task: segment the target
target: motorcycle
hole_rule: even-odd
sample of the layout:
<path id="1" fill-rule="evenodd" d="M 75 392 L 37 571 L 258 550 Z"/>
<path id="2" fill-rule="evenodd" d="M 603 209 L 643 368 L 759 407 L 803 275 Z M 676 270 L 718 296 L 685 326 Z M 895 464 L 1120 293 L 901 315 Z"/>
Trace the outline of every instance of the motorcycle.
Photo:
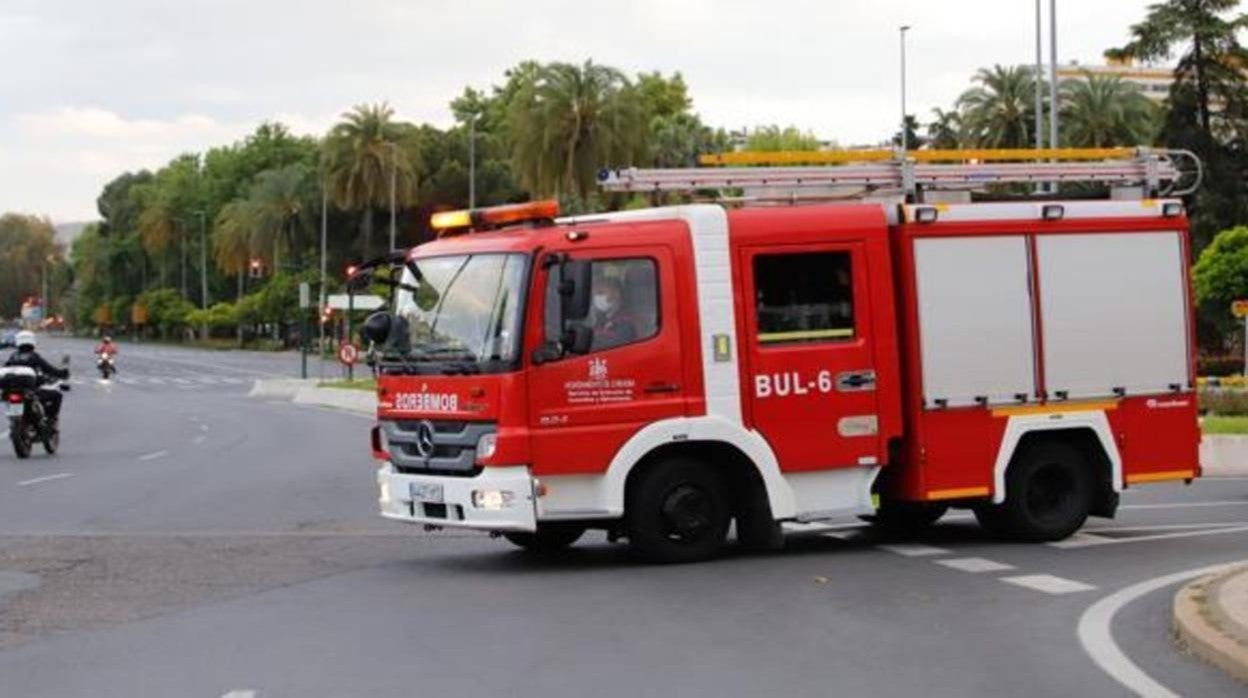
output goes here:
<path id="1" fill-rule="evenodd" d="M 113 354 L 106 352 L 100 354 L 97 360 L 97 366 L 103 380 L 109 380 L 112 375 L 116 374 L 116 367 L 114 361 Z"/>
<path id="2" fill-rule="evenodd" d="M 39 377 L 36 371 L 28 367 L 0 367 L 0 394 L 3 398 L 4 411 L 9 420 L 10 436 L 16 456 L 21 460 L 31 455 L 35 441 L 41 442 L 46 452 L 50 455 L 57 453 L 60 438 L 59 425 L 47 415 L 43 400 L 39 396 Z M 70 385 L 62 380 L 49 385 L 64 392 L 69 392 Z"/>

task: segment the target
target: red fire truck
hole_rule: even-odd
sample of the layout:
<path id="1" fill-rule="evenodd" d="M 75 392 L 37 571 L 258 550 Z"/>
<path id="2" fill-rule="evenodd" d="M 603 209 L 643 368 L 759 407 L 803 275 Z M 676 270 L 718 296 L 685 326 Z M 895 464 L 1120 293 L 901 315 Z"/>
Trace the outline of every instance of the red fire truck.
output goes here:
<path id="1" fill-rule="evenodd" d="M 1200 475 L 1187 222 L 1177 187 L 1184 176 L 1177 153 L 1134 151 L 1126 157 L 1033 163 L 998 161 L 993 153 L 959 154 L 960 163 L 907 158 L 847 165 L 604 171 L 601 185 L 615 191 L 721 190 L 731 201 L 559 218 L 553 201 L 435 215 L 441 238 L 366 266 L 355 283 L 391 279 L 393 307 L 370 318 L 363 329 L 379 379 L 377 424 L 371 433 L 383 516 L 400 521 L 494 532 L 527 549 L 550 550 L 570 545 L 591 528 L 625 539 L 646 559 L 671 562 L 704 559 L 720 551 L 732 524 L 741 545 L 766 549 L 781 544 L 781 524 L 865 513 L 883 525 L 917 527 L 933 522 L 950 507 L 968 508 L 992 532 L 1029 542 L 1063 539 L 1091 515 L 1113 517 L 1122 489 L 1144 483 L 1191 480 Z M 989 190 L 1078 180 L 1112 195 L 1096 200 L 1044 197 L 992 202 L 971 201 Z"/>

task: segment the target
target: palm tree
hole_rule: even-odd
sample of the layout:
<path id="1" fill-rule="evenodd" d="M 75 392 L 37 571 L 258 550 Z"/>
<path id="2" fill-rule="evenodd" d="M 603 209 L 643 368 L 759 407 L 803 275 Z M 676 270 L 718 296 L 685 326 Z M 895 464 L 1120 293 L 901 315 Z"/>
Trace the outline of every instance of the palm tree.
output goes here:
<path id="1" fill-rule="evenodd" d="M 512 142 L 512 161 L 524 185 L 538 195 L 578 195 L 583 202 L 591 195 L 600 166 L 631 164 L 633 160 L 644 156 L 645 127 L 640 100 L 630 82 L 620 71 L 588 61 L 581 65 L 554 63 L 540 67 L 519 87 L 510 105 L 507 120 Z"/>
<path id="2" fill-rule="evenodd" d="M 170 249 L 175 237 L 174 221 L 171 209 L 164 201 L 158 199 L 145 206 L 138 219 L 138 232 L 141 245 L 149 255 L 163 259 L 160 268 L 162 286 L 167 282 L 168 262 L 167 253 Z"/>
<path id="3" fill-rule="evenodd" d="M 396 184 L 396 207 L 406 207 L 416 203 L 417 177 L 421 165 L 417 132 L 411 125 L 393 121 L 394 111 L 387 103 L 378 105 L 358 105 L 343 115 L 343 120 L 332 128 L 323 145 L 323 171 L 333 203 L 344 210 L 362 211 L 362 252 L 366 259 L 371 257 L 374 209 L 390 206 L 390 184 L 393 171 Z"/>
<path id="4" fill-rule="evenodd" d="M 1005 67 L 997 65 L 992 68 L 979 70 L 973 81 L 979 84 L 965 92 L 958 99 L 957 106 L 962 115 L 966 139 L 976 147 L 997 148 L 1013 148 L 1026 147 L 1034 142 L 1034 101 L 1035 85 L 1031 69 L 1024 67 Z"/>
<path id="5" fill-rule="evenodd" d="M 934 119 L 927 125 L 927 133 L 928 141 L 932 148 L 944 150 L 961 148 L 963 141 L 963 126 L 961 114 L 955 110 L 946 111 L 939 108 L 933 108 Z"/>
<path id="6" fill-rule="evenodd" d="M 299 217 L 305 209 L 304 205 L 311 175 L 310 168 L 300 163 L 259 173 L 250 192 L 250 199 L 256 218 L 251 241 L 252 249 L 272 251 L 272 266 L 277 270 L 280 252 L 284 248 L 294 250 L 296 267 L 300 264 L 302 248 L 299 232 Z"/>
<path id="7" fill-rule="evenodd" d="M 1079 147 L 1103 147 L 1125 145 L 1150 145 L 1155 137 L 1157 121 L 1155 114 L 1157 107 L 1144 96 L 1136 85 L 1125 82 L 1118 75 L 1099 76 L 1085 71 L 1081 78 L 1065 81 L 1061 86 L 1061 114 L 1064 141 L 1068 145 Z"/>
<path id="8" fill-rule="evenodd" d="M 217 268 L 224 273 L 236 275 L 237 281 L 236 302 L 242 299 L 244 292 L 244 274 L 249 266 L 252 252 L 251 239 L 258 215 L 255 206 L 249 201 L 237 198 L 223 207 L 213 223 L 213 255 Z M 243 340 L 243 325 L 241 317 L 236 329 L 239 345 Z"/>

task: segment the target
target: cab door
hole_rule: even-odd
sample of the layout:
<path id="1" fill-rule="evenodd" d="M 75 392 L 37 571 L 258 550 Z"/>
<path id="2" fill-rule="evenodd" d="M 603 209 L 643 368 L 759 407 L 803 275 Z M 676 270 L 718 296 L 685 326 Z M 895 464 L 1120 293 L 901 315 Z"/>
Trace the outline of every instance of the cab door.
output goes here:
<path id="1" fill-rule="evenodd" d="M 887 446 L 880 433 L 878 378 L 873 343 L 865 242 L 850 240 L 833 243 L 744 247 L 738 253 L 745 293 L 745 401 L 749 425 L 761 432 L 776 453 L 782 471 L 800 471 L 883 464 Z"/>
<path id="2" fill-rule="evenodd" d="M 604 473 L 612 457 L 632 435 L 649 423 L 686 414 L 686 386 L 682 380 L 681 329 L 677 322 L 676 287 L 672 253 L 664 247 L 573 248 L 570 259 L 591 261 L 591 284 L 596 290 L 611 285 L 622 291 L 622 307 L 608 317 L 597 308 L 582 322 L 597 331 L 587 354 L 564 356 L 532 366 L 529 372 L 529 416 L 533 462 L 537 474 Z M 559 265 L 548 266 L 538 273 L 533 297 L 543 299 L 541 330 L 537 342 L 560 336 L 558 283 Z"/>

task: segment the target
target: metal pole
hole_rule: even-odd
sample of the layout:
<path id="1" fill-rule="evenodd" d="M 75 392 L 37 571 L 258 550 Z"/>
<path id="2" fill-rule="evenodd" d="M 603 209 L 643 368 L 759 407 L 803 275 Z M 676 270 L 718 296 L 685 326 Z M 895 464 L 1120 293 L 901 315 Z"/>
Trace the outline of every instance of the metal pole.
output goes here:
<path id="1" fill-rule="evenodd" d="M 1049 87 L 1050 95 L 1050 132 L 1049 143 L 1051 147 L 1056 148 L 1060 147 L 1059 134 L 1059 116 L 1057 66 L 1057 25 L 1056 0 L 1050 0 L 1050 83 Z M 1053 188 L 1056 190 L 1056 183 Z"/>
<path id="2" fill-rule="evenodd" d="M 327 225 L 328 191 L 323 177 L 321 183 L 322 192 L 321 211 L 321 234 L 320 285 L 317 321 L 319 330 L 318 356 L 323 354 L 325 345 L 325 328 L 320 316 L 326 303 L 326 275 L 327 253 Z"/>
<path id="3" fill-rule="evenodd" d="M 206 273 L 207 264 L 206 257 L 206 211 L 202 210 L 196 212 L 200 219 L 200 239 L 201 247 L 200 252 L 201 300 L 201 309 L 207 310 L 209 304 L 207 278 Z M 201 326 L 201 340 L 206 340 L 208 337 L 208 326 L 206 320 Z"/>
<path id="4" fill-rule="evenodd" d="M 43 319 L 46 320 L 49 316 L 49 309 L 50 305 L 48 297 L 47 269 L 48 263 L 46 257 L 42 265 L 41 284 L 41 302 Z"/>
<path id="5" fill-rule="evenodd" d="M 469 149 L 469 209 L 475 209 L 475 123 L 478 116 L 474 113 L 471 118 L 470 122 Z"/>
<path id="6" fill-rule="evenodd" d="M 396 196 L 397 162 L 398 150 L 397 145 L 393 143 L 389 143 L 391 151 L 390 204 L 390 245 L 389 250 L 393 252 L 396 248 Z"/>
<path id="7" fill-rule="evenodd" d="M 1034 86 L 1034 130 L 1035 149 L 1039 150 L 1044 148 L 1043 115 L 1043 91 L 1044 87 L 1043 72 L 1042 39 L 1042 0 L 1035 0 L 1035 71 L 1033 76 Z"/>
<path id="8" fill-rule="evenodd" d="M 901 109 L 901 137 L 900 139 L 901 149 L 903 153 L 908 150 L 907 118 L 906 99 L 906 34 L 910 27 L 909 25 L 902 25 L 899 31 L 900 37 Z"/>
<path id="9" fill-rule="evenodd" d="M 348 288 L 348 304 L 347 313 L 345 318 L 346 338 L 346 344 L 352 344 L 352 316 L 354 308 L 354 291 Z M 353 381 L 353 363 L 347 363 L 347 374 L 348 381 Z"/>

